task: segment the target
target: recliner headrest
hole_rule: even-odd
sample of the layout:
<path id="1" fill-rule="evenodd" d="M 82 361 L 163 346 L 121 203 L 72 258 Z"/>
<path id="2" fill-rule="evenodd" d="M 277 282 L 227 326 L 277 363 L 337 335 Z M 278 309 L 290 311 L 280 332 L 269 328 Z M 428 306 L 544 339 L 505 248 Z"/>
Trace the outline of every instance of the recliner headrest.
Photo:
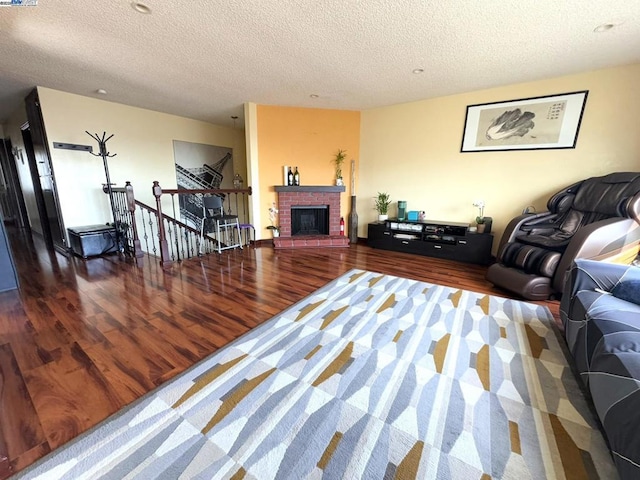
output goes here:
<path id="1" fill-rule="evenodd" d="M 575 197 L 575 194 L 584 181 L 580 181 L 569 186 L 558 192 L 551 197 L 550 198 L 547 203 L 547 211 L 554 213 L 565 212 L 567 208 L 571 206 Z"/>
<path id="2" fill-rule="evenodd" d="M 616 184 L 617 183 L 632 183 L 636 181 L 636 179 L 640 178 L 640 173 L 632 172 L 619 172 L 613 173 L 600 178 L 601 178 L 602 183 Z"/>
<path id="3" fill-rule="evenodd" d="M 626 198 L 633 197 L 636 193 L 640 192 L 640 173 L 634 172 L 619 172 L 600 177 L 593 177 L 585 180 L 577 191 L 575 199 L 573 203 L 573 208 L 583 212 L 589 212 L 601 214 L 610 217 L 622 216 L 627 217 L 628 213 L 621 212 L 621 201 Z"/>

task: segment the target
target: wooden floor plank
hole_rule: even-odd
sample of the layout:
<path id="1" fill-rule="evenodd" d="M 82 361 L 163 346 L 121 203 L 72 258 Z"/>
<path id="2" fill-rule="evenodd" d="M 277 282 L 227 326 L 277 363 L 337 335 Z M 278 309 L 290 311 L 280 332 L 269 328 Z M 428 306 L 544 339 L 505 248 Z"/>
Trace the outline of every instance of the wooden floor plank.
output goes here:
<path id="1" fill-rule="evenodd" d="M 5 457 L 11 459 L 19 456 L 45 441 L 44 431 L 28 390 L 25 379 L 20 370 L 10 344 L 0 345 L 0 450 L 0 457 Z"/>
<path id="2" fill-rule="evenodd" d="M 47 251 L 39 240 L 33 241 L 18 231 L 8 229 L 21 285 L 20 291 L 0 294 L 0 361 L 2 402 L 0 432 L 0 480 L 8 475 L 7 465 L 18 471 L 156 387 L 352 268 L 357 268 L 501 296 L 508 296 L 507 292 L 497 290 L 484 279 L 486 267 L 407 254 L 375 250 L 360 244 L 337 249 L 274 250 L 270 248 L 248 248 L 216 254 L 177 263 L 165 273 L 156 261 L 146 258 L 140 266 L 114 255 L 83 260 Z M 557 319 L 559 302 L 538 302 L 549 307 Z"/>
<path id="3" fill-rule="evenodd" d="M 24 378 L 34 402 L 37 414 L 41 421 L 50 448 L 54 449 L 70 440 L 119 409 L 123 404 L 119 396 L 100 372 L 97 367 L 68 369 L 70 361 L 65 353 L 62 363 L 53 362 L 24 373 Z"/>

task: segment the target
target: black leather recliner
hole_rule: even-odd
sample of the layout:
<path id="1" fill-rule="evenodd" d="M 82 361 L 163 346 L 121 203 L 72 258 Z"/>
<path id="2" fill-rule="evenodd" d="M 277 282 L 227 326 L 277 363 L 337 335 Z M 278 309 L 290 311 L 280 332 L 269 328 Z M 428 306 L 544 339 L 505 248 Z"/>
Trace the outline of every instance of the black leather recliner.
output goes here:
<path id="1" fill-rule="evenodd" d="M 513 219 L 508 225 L 501 239 L 496 263 L 489 267 L 486 278 L 495 285 L 531 300 L 543 300 L 562 293 L 566 274 L 575 258 L 586 258 L 611 262 L 629 264 L 637 257 L 640 246 L 640 172 L 620 172 L 598 177 L 593 177 L 574 184 L 553 195 L 547 203 L 548 212 L 534 214 L 523 214 Z"/>

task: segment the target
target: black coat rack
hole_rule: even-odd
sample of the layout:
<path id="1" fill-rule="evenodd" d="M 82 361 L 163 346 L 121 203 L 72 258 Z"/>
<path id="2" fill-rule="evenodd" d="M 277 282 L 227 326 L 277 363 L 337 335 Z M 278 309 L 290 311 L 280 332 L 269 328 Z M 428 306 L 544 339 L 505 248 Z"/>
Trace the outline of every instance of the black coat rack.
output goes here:
<path id="1" fill-rule="evenodd" d="M 85 132 L 98 142 L 100 154 L 90 152 L 93 156 L 102 157 L 105 172 L 107 192 L 109 197 L 113 221 L 113 225 L 115 229 L 115 241 L 119 251 L 123 251 L 119 226 L 117 223 L 117 218 L 115 204 L 113 196 L 112 184 L 110 178 L 108 163 L 108 159 L 116 156 L 118 154 L 111 154 L 107 149 L 106 144 L 115 134 L 111 134 L 108 138 L 105 131 L 100 138 L 97 133 L 92 134 L 87 131 Z"/>

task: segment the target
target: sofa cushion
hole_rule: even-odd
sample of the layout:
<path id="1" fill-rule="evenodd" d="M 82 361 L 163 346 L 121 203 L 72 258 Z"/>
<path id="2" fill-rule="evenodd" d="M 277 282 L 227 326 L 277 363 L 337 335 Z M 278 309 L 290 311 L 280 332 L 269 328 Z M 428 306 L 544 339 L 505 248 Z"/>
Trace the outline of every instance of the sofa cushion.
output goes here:
<path id="1" fill-rule="evenodd" d="M 605 415 L 601 420 L 603 427 L 607 434 L 607 438 L 621 479 L 637 479 L 639 472 L 637 463 L 640 459 L 640 435 L 638 435 L 637 427 L 640 423 L 640 389 L 637 384 L 637 379 L 625 378 L 628 388 L 623 389 L 627 394 L 606 399 L 607 402 L 613 402 L 606 411 Z M 602 382 L 594 381 L 591 391 L 595 403 L 602 403 L 601 408 L 605 403 L 602 398 L 595 399 L 602 395 L 604 391 L 619 387 L 606 383 L 607 377 L 602 377 Z M 630 391 L 635 384 L 635 390 Z"/>
<path id="2" fill-rule="evenodd" d="M 639 388 L 640 382 L 640 330 L 635 332 L 621 331 L 606 334 L 594 348 L 590 367 L 591 373 L 598 374 L 604 372 L 612 376 L 620 378 L 632 378 L 635 386 L 634 390 Z M 609 395 L 619 395 L 619 391 L 605 393 Z M 606 410 L 601 413 L 606 413 Z"/>
<path id="3" fill-rule="evenodd" d="M 640 376 L 640 305 L 627 301 L 612 294 L 617 286 L 617 294 L 628 298 L 629 292 L 620 284 L 640 281 L 640 269 L 629 266 L 582 259 L 577 259 L 569 272 L 560 311 L 565 329 L 565 337 L 582 379 L 587 386 L 606 434 L 621 480 L 640 479 Z M 637 300 L 632 289 L 631 298 Z"/>
<path id="4" fill-rule="evenodd" d="M 611 292 L 613 296 L 618 298 L 635 304 L 640 305 L 640 279 L 634 279 L 632 280 L 624 280 L 619 283 L 615 286 Z"/>
<path id="5" fill-rule="evenodd" d="M 640 462 L 640 436 L 637 429 L 640 421 L 640 332 L 620 331 L 606 335 L 596 347 L 593 354 L 589 376 L 589 388 L 596 410 L 606 432 L 615 461 L 621 473 L 626 470 L 630 472 L 629 476 L 623 474 L 622 478 L 637 478 L 638 472 L 635 462 Z M 640 310 L 636 315 L 640 317 Z"/>
<path id="6" fill-rule="evenodd" d="M 603 343 L 607 344 L 607 351 L 611 352 L 616 349 L 624 350 L 624 336 L 615 336 L 619 332 L 640 332 L 640 306 L 619 299 L 610 294 L 588 290 L 584 290 L 577 293 L 573 299 L 571 306 L 572 316 L 568 321 L 572 325 L 566 325 L 566 340 L 582 378 L 585 384 L 589 384 L 590 379 L 587 373 L 593 370 L 594 356 Z"/>

